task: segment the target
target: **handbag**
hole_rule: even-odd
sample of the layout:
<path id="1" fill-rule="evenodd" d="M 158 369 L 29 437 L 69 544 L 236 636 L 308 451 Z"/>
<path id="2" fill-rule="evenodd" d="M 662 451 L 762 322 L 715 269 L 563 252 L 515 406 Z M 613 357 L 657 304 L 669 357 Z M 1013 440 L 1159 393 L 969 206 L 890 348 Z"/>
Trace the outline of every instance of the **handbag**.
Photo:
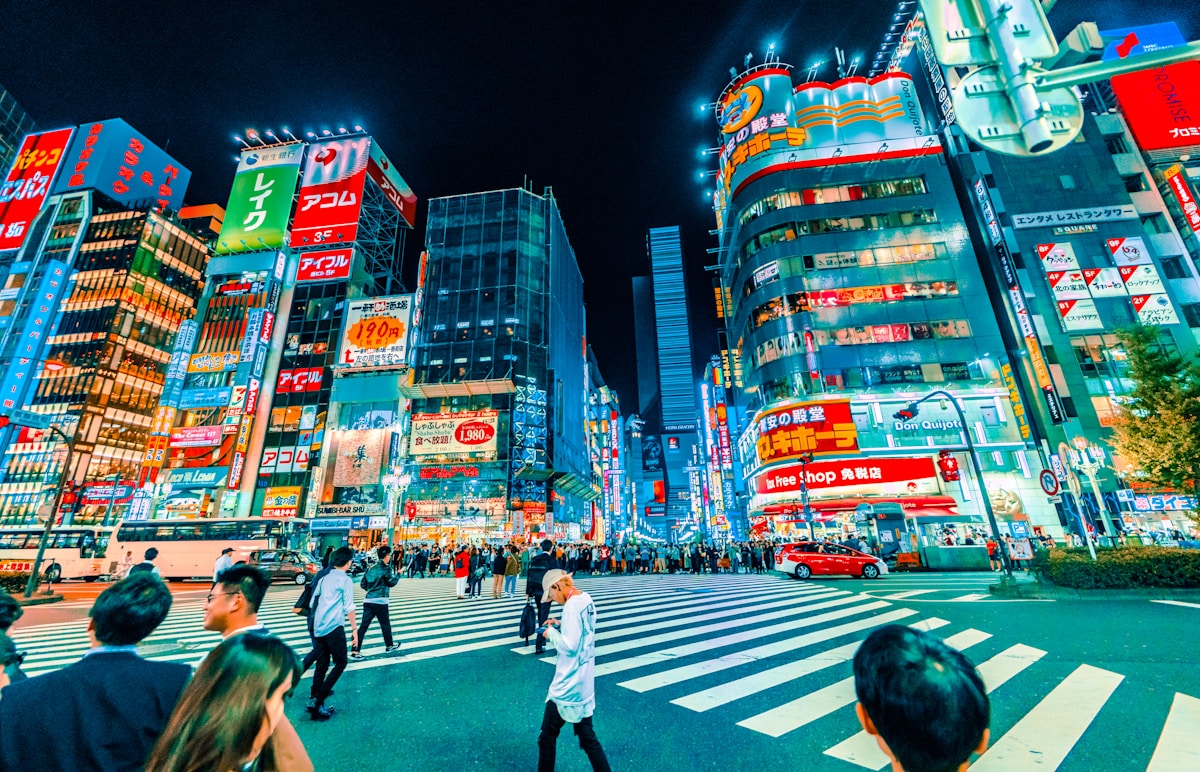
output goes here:
<path id="1" fill-rule="evenodd" d="M 524 645 L 528 646 L 530 637 L 536 633 L 537 623 L 537 613 L 532 601 L 532 598 L 528 598 L 521 614 L 518 631 L 518 637 L 524 638 Z"/>

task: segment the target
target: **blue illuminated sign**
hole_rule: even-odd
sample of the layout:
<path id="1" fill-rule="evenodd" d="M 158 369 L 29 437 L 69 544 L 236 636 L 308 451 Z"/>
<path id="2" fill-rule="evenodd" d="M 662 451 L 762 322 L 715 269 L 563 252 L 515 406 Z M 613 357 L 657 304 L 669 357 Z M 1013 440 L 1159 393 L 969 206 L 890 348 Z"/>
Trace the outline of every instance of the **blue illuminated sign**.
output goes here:
<path id="1" fill-rule="evenodd" d="M 148 201 L 172 209 L 182 206 L 191 172 L 122 119 L 113 119 L 80 126 L 65 156 L 65 163 L 53 192 L 64 193 L 92 188 L 125 205 Z"/>
<path id="2" fill-rule="evenodd" d="M 45 342 L 49 337 L 53 320 L 70 279 L 71 271 L 67 264 L 54 260 L 49 260 L 35 296 L 29 299 L 29 311 L 0 388 L 0 409 L 22 408 L 29 385 L 36 375 L 35 367 L 39 366 Z"/>
<path id="3" fill-rule="evenodd" d="M 185 390 L 180 394 L 178 409 L 183 410 L 207 407 L 223 407 L 228 405 L 232 392 L 232 387 L 219 387 L 217 388 L 202 388 Z"/>

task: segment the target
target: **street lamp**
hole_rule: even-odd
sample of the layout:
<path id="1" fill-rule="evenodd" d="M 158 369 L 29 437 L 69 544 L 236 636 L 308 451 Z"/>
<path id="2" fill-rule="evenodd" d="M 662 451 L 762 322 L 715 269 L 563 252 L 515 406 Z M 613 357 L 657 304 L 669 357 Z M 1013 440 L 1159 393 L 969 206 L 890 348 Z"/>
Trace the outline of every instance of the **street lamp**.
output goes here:
<path id="1" fill-rule="evenodd" d="M 810 535 L 810 540 L 815 542 L 815 528 L 813 512 L 809 502 L 809 494 L 807 486 L 807 476 L 806 469 L 808 464 L 812 462 L 814 457 L 812 452 L 804 452 L 798 456 L 798 462 L 801 468 L 800 488 L 803 517 L 808 524 Z"/>
<path id="2" fill-rule="evenodd" d="M 398 495 L 400 499 L 394 508 L 389 507 L 389 518 L 388 544 L 394 547 L 395 524 L 397 517 L 404 513 L 404 495 L 412 480 L 412 475 L 407 473 L 397 475 L 393 474 L 385 475 L 382 482 L 391 495 L 393 502 Z M 407 533 L 405 528 L 405 537 Z"/>
<path id="3" fill-rule="evenodd" d="M 1098 482 L 1098 472 L 1105 467 L 1105 452 L 1103 448 L 1091 442 L 1084 436 L 1077 436 L 1072 439 L 1072 443 L 1077 451 L 1070 454 L 1071 465 L 1076 469 L 1084 473 L 1088 478 L 1109 538 L 1115 538 L 1117 531 L 1102 497 Z"/>
<path id="4" fill-rule="evenodd" d="M 979 484 L 980 492 L 988 519 L 991 531 L 1003 564 L 1006 576 L 1011 579 L 1012 573 L 1011 559 L 1000 535 L 998 525 L 984 479 L 981 463 L 964 414 L 955 397 L 945 390 L 935 390 L 920 399 L 910 403 L 903 409 L 894 414 L 894 418 L 899 421 L 912 421 L 919 413 L 919 406 L 926 401 L 939 396 L 949 401 L 956 413 L 966 442 L 966 447 Z"/>

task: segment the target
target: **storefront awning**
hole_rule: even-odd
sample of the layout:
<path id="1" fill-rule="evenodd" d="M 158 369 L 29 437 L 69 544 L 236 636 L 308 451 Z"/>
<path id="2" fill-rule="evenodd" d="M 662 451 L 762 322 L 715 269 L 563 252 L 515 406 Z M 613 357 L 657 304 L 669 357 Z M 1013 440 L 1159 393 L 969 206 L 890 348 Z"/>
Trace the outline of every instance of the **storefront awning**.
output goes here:
<path id="1" fill-rule="evenodd" d="M 515 393 L 516 389 L 514 382 L 508 378 L 467 381 L 453 381 L 433 383 L 418 383 L 401 385 L 400 390 L 403 395 L 410 398 L 432 398 L 467 397 L 480 395 L 503 394 Z"/>
<path id="2" fill-rule="evenodd" d="M 573 473 L 568 472 L 555 477 L 553 484 L 555 488 L 562 492 L 574 495 L 588 502 L 598 499 L 600 495 L 591 484 Z"/>
<path id="3" fill-rule="evenodd" d="M 947 496 L 913 496 L 911 497 L 864 497 L 810 500 L 810 507 L 815 511 L 817 522 L 827 522 L 836 519 L 840 514 L 853 514 L 857 506 L 863 503 L 900 503 L 906 517 L 951 520 L 966 522 L 981 521 L 977 516 L 959 515 L 957 499 Z M 766 505 L 763 509 L 762 513 L 769 516 L 788 515 L 795 515 L 797 522 L 803 506 L 798 502 Z"/>

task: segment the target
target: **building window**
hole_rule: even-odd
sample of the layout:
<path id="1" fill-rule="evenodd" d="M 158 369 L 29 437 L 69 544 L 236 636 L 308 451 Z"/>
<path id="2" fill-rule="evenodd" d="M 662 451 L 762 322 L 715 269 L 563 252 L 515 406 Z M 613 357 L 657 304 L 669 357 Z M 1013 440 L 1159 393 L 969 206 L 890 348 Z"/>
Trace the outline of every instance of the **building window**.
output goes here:
<path id="1" fill-rule="evenodd" d="M 927 193 L 923 177 L 912 177 L 855 184 L 833 185 L 797 190 L 779 191 L 751 204 L 745 208 L 739 217 L 738 226 L 745 225 L 758 217 L 780 209 L 800 206 L 885 198 Z"/>
<path id="2" fill-rule="evenodd" d="M 1187 269 L 1182 257 L 1177 256 L 1173 257 L 1161 258 L 1160 263 L 1163 274 L 1167 279 L 1179 279 L 1188 278 L 1190 274 Z"/>
<path id="3" fill-rule="evenodd" d="M 742 245 L 742 258 L 747 258 L 772 245 L 796 240 L 802 236 L 828 233 L 895 228 L 935 223 L 938 217 L 934 209 L 915 209 L 845 217 L 830 217 L 787 223 L 757 234 Z"/>
<path id="4" fill-rule="evenodd" d="M 1129 153 L 1130 149 L 1128 144 L 1122 135 L 1105 137 L 1105 145 L 1110 154 L 1116 155 Z"/>
<path id="5" fill-rule="evenodd" d="M 1181 306 L 1184 316 L 1185 321 L 1190 328 L 1200 328 L 1200 303 L 1194 303 L 1192 304 L 1185 304 Z"/>
<path id="6" fill-rule="evenodd" d="M 1060 175 L 1059 177 L 1061 186 L 1065 190 L 1075 190 L 1077 186 L 1072 175 Z"/>
<path id="7" fill-rule="evenodd" d="M 1139 173 L 1130 177 L 1124 178 L 1125 187 L 1126 191 L 1132 193 L 1145 191 L 1150 189 L 1143 175 Z"/>

